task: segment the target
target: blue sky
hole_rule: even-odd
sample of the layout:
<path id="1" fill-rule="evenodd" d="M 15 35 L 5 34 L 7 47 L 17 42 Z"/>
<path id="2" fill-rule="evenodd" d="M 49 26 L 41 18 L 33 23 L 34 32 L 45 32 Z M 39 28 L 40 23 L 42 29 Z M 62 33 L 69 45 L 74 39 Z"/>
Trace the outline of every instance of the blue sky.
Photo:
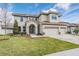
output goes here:
<path id="1" fill-rule="evenodd" d="M 62 21 L 69 22 L 73 22 L 71 23 L 76 22 L 78 23 L 79 19 L 79 3 L 20 3 L 10 4 L 12 3 L 8 4 L 8 6 L 9 10 L 13 12 L 20 13 L 33 14 L 37 14 L 41 12 L 42 10 L 46 10 L 52 8 L 56 9 L 58 12 L 62 14 L 61 19 Z M 0 7 L 3 7 L 3 4 L 0 4 Z"/>
<path id="2" fill-rule="evenodd" d="M 41 3 L 34 3 L 36 4 L 32 3 L 18 3 L 20 4 L 15 4 L 13 9 L 13 13 L 14 12 L 27 13 L 34 14 L 38 13 L 43 10 L 46 9 L 52 8 L 54 5 L 55 4 L 43 3 L 39 4 Z"/>

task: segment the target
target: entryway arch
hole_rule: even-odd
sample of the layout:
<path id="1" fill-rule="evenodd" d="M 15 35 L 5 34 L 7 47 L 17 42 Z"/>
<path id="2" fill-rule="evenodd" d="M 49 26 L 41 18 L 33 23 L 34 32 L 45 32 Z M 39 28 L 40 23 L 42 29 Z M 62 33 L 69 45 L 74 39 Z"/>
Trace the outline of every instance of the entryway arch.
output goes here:
<path id="1" fill-rule="evenodd" d="M 35 25 L 33 24 L 32 23 L 29 27 L 29 33 L 31 34 L 35 34 Z"/>
<path id="2" fill-rule="evenodd" d="M 28 21 L 26 24 L 26 33 L 29 34 L 37 34 L 38 32 L 38 26 L 36 22 L 32 21 Z"/>

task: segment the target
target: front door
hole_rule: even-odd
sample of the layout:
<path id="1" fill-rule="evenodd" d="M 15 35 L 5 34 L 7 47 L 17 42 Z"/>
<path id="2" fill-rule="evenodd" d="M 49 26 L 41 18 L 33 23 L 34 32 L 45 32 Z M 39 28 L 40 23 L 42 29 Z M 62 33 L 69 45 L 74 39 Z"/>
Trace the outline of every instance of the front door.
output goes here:
<path id="1" fill-rule="evenodd" d="M 31 34 L 35 34 L 35 27 L 32 23 L 29 27 L 29 33 Z"/>

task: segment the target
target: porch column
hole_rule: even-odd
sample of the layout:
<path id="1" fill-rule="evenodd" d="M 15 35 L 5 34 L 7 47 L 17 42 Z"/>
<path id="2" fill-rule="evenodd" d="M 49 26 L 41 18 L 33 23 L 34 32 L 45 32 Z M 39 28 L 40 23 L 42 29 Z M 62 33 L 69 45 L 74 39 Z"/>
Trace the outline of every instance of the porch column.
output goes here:
<path id="1" fill-rule="evenodd" d="M 58 34 L 61 34 L 61 27 L 59 25 L 58 30 Z"/>
<path id="2" fill-rule="evenodd" d="M 30 35 L 29 34 L 29 29 L 28 20 L 26 23 L 26 34 Z"/>
<path id="3" fill-rule="evenodd" d="M 38 32 L 38 26 L 35 26 L 35 33 L 37 36 Z"/>

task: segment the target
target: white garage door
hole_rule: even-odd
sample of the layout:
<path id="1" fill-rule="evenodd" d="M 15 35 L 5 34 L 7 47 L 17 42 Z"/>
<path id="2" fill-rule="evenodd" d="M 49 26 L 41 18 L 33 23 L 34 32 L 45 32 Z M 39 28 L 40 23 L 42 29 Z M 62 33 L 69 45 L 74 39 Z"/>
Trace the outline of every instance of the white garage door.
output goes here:
<path id="1" fill-rule="evenodd" d="M 60 32 L 62 33 L 60 34 L 65 34 L 66 32 L 66 28 L 65 27 L 61 27 Z"/>
<path id="2" fill-rule="evenodd" d="M 60 31 L 61 34 L 65 34 L 66 32 L 66 28 L 65 27 L 61 27 L 60 29 L 57 27 L 45 27 L 43 31 L 46 35 L 55 35 L 59 33 Z"/>
<path id="3" fill-rule="evenodd" d="M 58 34 L 58 28 L 49 28 L 51 27 L 47 28 L 49 27 L 46 28 L 42 31 L 46 34 L 44 35 L 54 35 Z"/>

